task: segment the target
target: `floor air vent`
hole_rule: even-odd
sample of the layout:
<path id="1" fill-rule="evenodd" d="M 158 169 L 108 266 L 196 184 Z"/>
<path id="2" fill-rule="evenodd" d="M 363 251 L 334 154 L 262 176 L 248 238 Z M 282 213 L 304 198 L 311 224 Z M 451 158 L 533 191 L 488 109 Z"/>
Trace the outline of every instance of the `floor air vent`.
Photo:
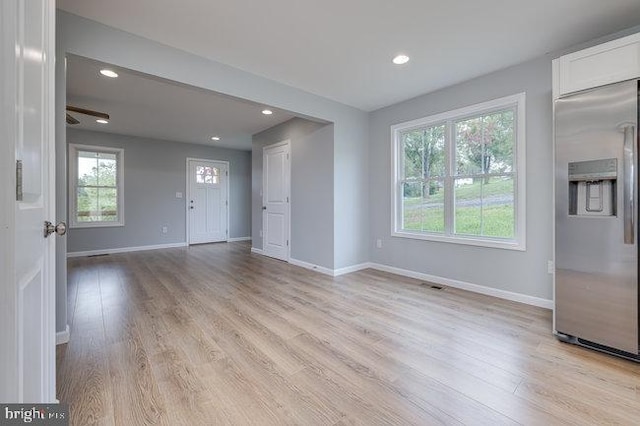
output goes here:
<path id="1" fill-rule="evenodd" d="M 421 283 L 420 286 L 429 288 L 435 290 L 443 290 L 443 287 L 438 285 L 427 283 Z"/>

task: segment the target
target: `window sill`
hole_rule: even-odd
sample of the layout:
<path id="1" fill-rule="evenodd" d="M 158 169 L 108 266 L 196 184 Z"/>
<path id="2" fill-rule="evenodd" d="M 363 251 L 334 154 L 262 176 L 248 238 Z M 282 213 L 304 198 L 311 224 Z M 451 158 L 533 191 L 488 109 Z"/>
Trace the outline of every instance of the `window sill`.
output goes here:
<path id="1" fill-rule="evenodd" d="M 391 233 L 392 237 L 441 242 L 474 246 L 519 251 L 526 251 L 526 246 L 523 237 L 522 241 L 508 241 L 481 239 L 472 237 L 458 236 L 453 237 L 449 236 L 432 234 L 419 234 L 401 231 L 395 231 Z"/>

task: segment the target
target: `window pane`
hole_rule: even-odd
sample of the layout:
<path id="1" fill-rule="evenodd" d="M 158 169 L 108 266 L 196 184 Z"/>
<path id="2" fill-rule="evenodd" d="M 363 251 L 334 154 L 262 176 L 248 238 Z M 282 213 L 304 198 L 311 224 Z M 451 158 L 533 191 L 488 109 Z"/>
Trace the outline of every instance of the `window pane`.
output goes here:
<path id="1" fill-rule="evenodd" d="M 115 187 L 117 183 L 117 172 L 116 159 L 102 159 L 102 158 L 98 160 L 98 186 L 108 186 Z"/>
<path id="2" fill-rule="evenodd" d="M 113 188 L 98 188 L 98 206 L 99 214 L 100 218 L 97 220 L 104 221 L 117 221 L 117 189 Z"/>
<path id="3" fill-rule="evenodd" d="M 422 198 L 421 194 L 422 190 L 422 183 L 411 182 L 413 183 L 404 183 L 402 191 L 403 195 L 403 220 L 402 229 L 407 230 L 414 230 L 419 231 L 422 227 L 422 208 L 421 204 Z"/>
<path id="4" fill-rule="evenodd" d="M 456 142 L 456 175 L 466 175 L 486 173 L 498 173 L 513 172 L 513 155 L 515 143 L 514 121 L 515 117 L 514 110 L 510 109 L 469 119 L 455 123 Z"/>
<path id="5" fill-rule="evenodd" d="M 455 211 L 455 233 L 467 235 L 481 235 L 482 229 L 482 178 L 470 179 L 472 178 L 464 179 L 455 179 L 454 183 Z"/>
<path id="6" fill-rule="evenodd" d="M 77 222 L 83 222 L 117 221 L 117 189 L 113 188 L 78 188 L 77 209 Z"/>
<path id="7" fill-rule="evenodd" d="M 199 183 L 204 183 L 204 167 L 200 166 L 196 166 L 196 182 Z"/>
<path id="8" fill-rule="evenodd" d="M 513 238 L 515 234 L 514 185 L 514 179 L 508 175 L 504 177 L 491 177 L 471 179 L 455 179 L 455 234 L 504 238 Z"/>
<path id="9" fill-rule="evenodd" d="M 78 188 L 77 193 L 77 222 L 92 222 L 97 220 L 98 208 L 98 197 L 96 188 Z"/>
<path id="10" fill-rule="evenodd" d="M 482 117 L 477 117 L 455 123 L 455 149 L 456 153 L 455 164 L 456 175 L 463 175 L 480 174 L 483 170 L 482 164 L 484 147 L 483 128 L 483 121 Z"/>
<path id="11" fill-rule="evenodd" d="M 442 180 L 431 180 L 426 183 L 420 182 L 405 183 L 403 186 L 403 229 L 408 230 L 426 232 L 437 232 L 442 233 L 444 230 L 444 185 Z"/>
<path id="12" fill-rule="evenodd" d="M 505 238 L 514 238 L 515 234 L 515 219 L 514 196 L 515 189 L 513 177 L 495 177 L 487 178 L 483 186 L 483 236 Z"/>
<path id="13" fill-rule="evenodd" d="M 515 126 L 513 109 L 492 114 L 485 117 L 485 138 L 486 142 L 485 159 L 486 171 L 490 173 L 504 173 L 513 171 L 513 158 L 515 142 L 515 135 L 514 128 Z"/>
<path id="14" fill-rule="evenodd" d="M 436 232 L 440 233 L 444 232 L 444 182 L 440 180 L 431 180 L 423 185 L 423 192 L 422 207 L 423 211 L 422 222 L 422 231 L 429 232 Z"/>
<path id="15" fill-rule="evenodd" d="M 215 184 L 219 183 L 219 176 L 220 172 L 219 168 L 206 166 L 196 166 L 196 182 L 203 184 Z"/>
<path id="16" fill-rule="evenodd" d="M 89 185 L 93 186 L 97 184 L 98 178 L 98 171 L 97 164 L 98 160 L 95 153 L 83 152 L 79 152 L 78 161 L 78 185 L 82 186 Z"/>
<path id="17" fill-rule="evenodd" d="M 401 146 L 403 151 L 404 175 L 405 179 L 426 179 L 430 177 L 440 177 L 444 176 L 445 170 L 445 153 L 444 149 L 445 137 L 445 125 L 436 126 L 413 130 L 401 133 Z"/>

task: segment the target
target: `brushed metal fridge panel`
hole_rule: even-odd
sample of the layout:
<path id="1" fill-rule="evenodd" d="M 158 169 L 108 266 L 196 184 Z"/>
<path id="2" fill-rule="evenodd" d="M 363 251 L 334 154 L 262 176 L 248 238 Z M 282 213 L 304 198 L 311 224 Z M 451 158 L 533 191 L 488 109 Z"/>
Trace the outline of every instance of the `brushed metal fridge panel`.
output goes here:
<path id="1" fill-rule="evenodd" d="M 625 193 L 624 180 L 625 174 L 623 149 L 625 137 L 625 126 L 633 125 L 636 131 L 635 140 L 637 144 L 638 82 L 632 81 L 609 86 L 556 100 L 556 242 L 556 284 L 555 299 L 556 331 L 632 353 L 638 354 L 638 264 L 637 237 L 631 245 L 625 243 Z M 568 164 L 572 162 L 617 158 L 618 170 L 615 189 L 616 199 L 615 216 L 590 217 L 569 215 L 569 202 Z M 637 201 L 637 182 L 631 190 Z M 637 220 L 634 220 L 634 232 L 637 236 Z M 637 205 L 632 216 L 637 219 Z M 637 175 L 637 163 L 632 171 Z"/>
<path id="2" fill-rule="evenodd" d="M 556 324 L 559 332 L 635 354 L 639 352 L 638 341 L 638 314 L 637 285 L 636 281 L 629 277 L 564 270 L 556 270 L 557 283 L 556 290 Z"/>

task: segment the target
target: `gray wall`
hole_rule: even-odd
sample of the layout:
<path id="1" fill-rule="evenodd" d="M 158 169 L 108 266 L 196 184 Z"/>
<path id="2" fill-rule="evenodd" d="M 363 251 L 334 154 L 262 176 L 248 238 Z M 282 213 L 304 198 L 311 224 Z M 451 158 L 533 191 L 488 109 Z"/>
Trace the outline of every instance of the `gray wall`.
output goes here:
<path id="1" fill-rule="evenodd" d="M 262 219 L 263 147 L 289 139 L 291 143 L 291 258 L 332 269 L 334 264 L 334 205 L 332 193 L 334 180 L 333 176 L 333 143 L 334 129 L 332 124 L 323 124 L 299 118 L 295 118 L 253 136 L 252 166 L 252 244 L 254 248 L 263 249 L 263 242 L 260 232 L 262 228 Z"/>
<path id="2" fill-rule="evenodd" d="M 551 229 L 552 225 L 552 160 L 551 65 L 550 58 L 542 58 L 380 110 L 371 114 L 370 188 L 371 194 L 371 248 L 377 237 L 383 239 L 383 247 L 371 249 L 371 261 L 401 268 L 547 299 L 551 299 L 551 276 L 547 274 L 547 260 L 552 259 Z M 391 237 L 391 158 L 390 125 L 446 111 L 520 92 L 526 92 L 526 207 L 527 250 L 524 252 Z"/>
<path id="3" fill-rule="evenodd" d="M 370 204 L 368 187 L 370 168 L 368 156 L 370 140 L 369 127 L 362 128 L 354 116 L 354 120 L 335 122 L 336 134 L 334 149 L 334 186 L 333 190 L 334 206 L 334 268 L 338 269 L 361 264 L 369 260 L 369 238 Z"/>
<path id="4" fill-rule="evenodd" d="M 229 204 L 230 238 L 249 237 L 251 228 L 250 201 L 251 152 L 192 144 L 156 140 L 98 132 L 68 129 L 67 136 L 68 143 L 124 148 L 124 212 L 125 226 L 102 228 L 74 228 L 69 230 L 68 241 L 68 252 L 74 252 L 177 243 L 186 242 L 186 157 L 225 161 L 229 161 Z M 183 199 L 176 198 L 176 192 L 183 192 Z M 162 226 L 169 228 L 166 234 L 161 233 Z"/>

